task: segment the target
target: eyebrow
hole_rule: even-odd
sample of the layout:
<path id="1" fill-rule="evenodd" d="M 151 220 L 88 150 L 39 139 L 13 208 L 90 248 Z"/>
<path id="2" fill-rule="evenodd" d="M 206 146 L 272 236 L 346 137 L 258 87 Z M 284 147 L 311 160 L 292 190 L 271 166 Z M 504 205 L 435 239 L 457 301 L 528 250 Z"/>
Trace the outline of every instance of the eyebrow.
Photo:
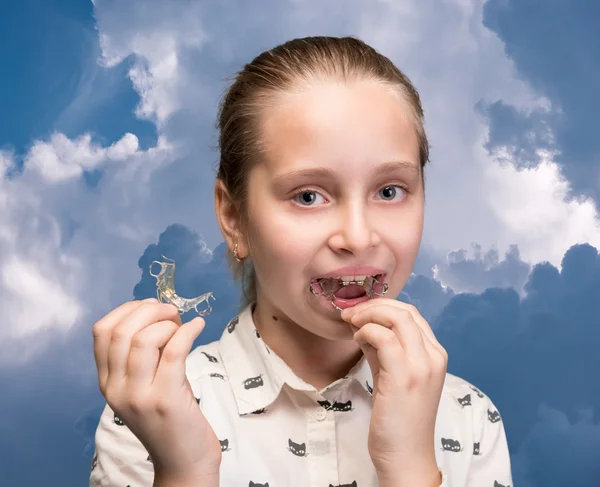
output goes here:
<path id="1" fill-rule="evenodd" d="M 285 173 L 278 176 L 273 179 L 274 184 L 280 184 L 291 178 L 304 177 L 308 177 L 326 179 L 335 179 L 335 171 L 329 168 L 321 167 L 302 169 Z M 386 176 L 401 170 L 407 170 L 420 173 L 420 167 L 411 162 L 405 161 L 393 161 L 381 164 L 374 168 L 373 172 L 379 176 Z"/>

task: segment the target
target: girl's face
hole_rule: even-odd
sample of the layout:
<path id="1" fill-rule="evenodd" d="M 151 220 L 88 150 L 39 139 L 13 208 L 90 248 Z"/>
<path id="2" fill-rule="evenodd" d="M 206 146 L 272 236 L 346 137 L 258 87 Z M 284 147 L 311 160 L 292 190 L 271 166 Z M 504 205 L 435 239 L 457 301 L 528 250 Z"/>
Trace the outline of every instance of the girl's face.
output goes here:
<path id="1" fill-rule="evenodd" d="M 421 241 L 424 212 L 424 191 L 419 160 L 418 141 L 407 104 L 382 86 L 367 81 L 349 85 L 322 81 L 301 92 L 285 95 L 263 111 L 260 122 L 261 136 L 266 148 L 264 157 L 249 174 L 248 211 L 251 223 L 247 239 L 257 276 L 258 305 L 281 320 L 294 322 L 313 334 L 330 339 L 347 339 L 353 337 L 350 329 L 329 300 L 312 295 L 309 288 L 310 281 L 344 266 L 363 265 L 383 269 L 389 288 L 385 298 L 396 298 L 404 287 L 412 271 Z"/>

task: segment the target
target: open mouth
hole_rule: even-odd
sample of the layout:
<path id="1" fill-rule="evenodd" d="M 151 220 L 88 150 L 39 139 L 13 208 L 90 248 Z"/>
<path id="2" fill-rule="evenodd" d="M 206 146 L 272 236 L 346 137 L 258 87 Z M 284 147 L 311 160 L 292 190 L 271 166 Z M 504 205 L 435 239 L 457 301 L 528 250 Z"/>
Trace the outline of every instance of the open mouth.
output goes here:
<path id="1" fill-rule="evenodd" d="M 385 285 L 384 280 L 387 274 L 383 274 L 346 276 L 340 276 L 325 278 L 318 278 L 311 280 L 311 290 L 313 294 L 322 295 L 334 296 L 341 299 L 355 299 L 369 294 L 369 297 L 375 290 L 376 294 Z"/>
<path id="2" fill-rule="evenodd" d="M 339 311 L 369 300 L 377 296 L 382 297 L 388 292 L 388 285 L 385 281 L 386 273 L 381 274 L 368 275 L 360 276 L 356 275 L 350 276 L 340 276 L 312 279 L 308 288 L 312 294 L 320 298 L 319 300 L 324 304 L 328 302 Z"/>
<path id="3" fill-rule="evenodd" d="M 334 293 L 337 298 L 346 299 L 352 299 L 364 296 L 368 293 L 363 286 L 352 284 L 349 285 L 343 286 Z"/>

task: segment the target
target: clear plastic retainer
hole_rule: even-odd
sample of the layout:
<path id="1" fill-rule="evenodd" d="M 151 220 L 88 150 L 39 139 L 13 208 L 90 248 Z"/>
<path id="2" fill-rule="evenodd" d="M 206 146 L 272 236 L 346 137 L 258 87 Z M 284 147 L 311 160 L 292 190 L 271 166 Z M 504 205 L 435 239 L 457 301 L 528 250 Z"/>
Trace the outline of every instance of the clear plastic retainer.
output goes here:
<path id="1" fill-rule="evenodd" d="M 149 269 L 150 275 L 156 278 L 157 297 L 160 302 L 174 305 L 178 310 L 180 316 L 193 308 L 199 316 L 205 316 L 211 313 L 212 309 L 210 303 L 210 299 L 216 300 L 211 291 L 194 298 L 185 298 L 178 295 L 175 290 L 174 283 L 175 261 L 161 254 L 165 261 L 154 261 L 150 264 Z M 152 267 L 155 263 L 161 267 L 159 272 L 153 274 Z M 203 303 L 207 306 L 203 309 L 198 309 L 198 305 Z"/>

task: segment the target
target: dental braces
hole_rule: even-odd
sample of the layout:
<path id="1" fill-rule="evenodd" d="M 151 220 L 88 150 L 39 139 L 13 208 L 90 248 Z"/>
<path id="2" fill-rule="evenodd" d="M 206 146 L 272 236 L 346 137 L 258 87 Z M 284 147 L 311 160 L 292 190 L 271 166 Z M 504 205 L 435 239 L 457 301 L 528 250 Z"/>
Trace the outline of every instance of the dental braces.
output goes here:
<path id="1" fill-rule="evenodd" d="M 157 294 L 158 300 L 164 303 L 172 304 L 177 308 L 180 315 L 192 309 L 196 311 L 199 316 L 204 316 L 211 313 L 212 309 L 209 299 L 216 300 L 212 292 L 208 292 L 196 298 L 184 298 L 180 296 L 175 292 L 174 283 L 175 261 L 166 257 L 161 254 L 164 259 L 171 262 L 153 261 L 149 267 L 150 275 L 156 278 Z M 152 274 L 152 266 L 155 264 L 161 265 L 161 270 L 156 274 Z M 198 310 L 198 305 L 206 301 L 206 309 L 202 310 Z"/>
<path id="2" fill-rule="evenodd" d="M 339 311 L 343 311 L 334 302 L 336 292 L 343 287 L 349 285 L 357 285 L 364 288 L 370 300 L 374 295 L 382 297 L 388 292 L 388 284 L 377 279 L 376 275 L 371 275 L 362 280 L 350 280 L 346 281 L 341 278 L 320 278 L 310 283 L 309 288 L 312 294 L 316 296 L 323 296 L 331 300 L 331 305 Z M 312 286 L 317 283 L 322 290 L 318 291 Z M 377 285 L 380 285 L 381 289 L 376 289 Z"/>

